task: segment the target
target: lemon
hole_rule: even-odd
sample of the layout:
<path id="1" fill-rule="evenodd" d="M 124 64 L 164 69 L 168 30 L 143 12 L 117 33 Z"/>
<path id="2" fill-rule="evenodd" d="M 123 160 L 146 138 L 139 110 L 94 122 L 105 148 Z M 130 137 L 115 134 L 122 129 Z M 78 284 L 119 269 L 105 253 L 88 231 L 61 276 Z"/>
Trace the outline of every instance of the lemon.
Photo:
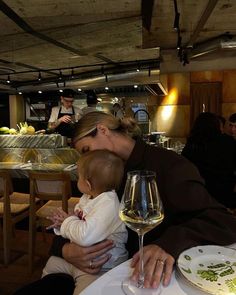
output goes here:
<path id="1" fill-rule="evenodd" d="M 33 135 L 35 132 L 35 128 L 34 127 L 30 125 L 30 126 L 27 127 L 27 134 Z"/>

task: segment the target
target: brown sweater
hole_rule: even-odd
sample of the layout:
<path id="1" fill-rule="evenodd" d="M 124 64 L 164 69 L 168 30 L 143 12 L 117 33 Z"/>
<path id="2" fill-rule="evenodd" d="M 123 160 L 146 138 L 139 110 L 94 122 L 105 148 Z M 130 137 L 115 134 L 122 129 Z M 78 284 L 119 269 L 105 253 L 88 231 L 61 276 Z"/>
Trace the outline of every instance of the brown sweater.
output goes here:
<path id="1" fill-rule="evenodd" d="M 214 200 L 208 193 L 204 186 L 204 182 L 195 166 L 183 157 L 171 151 L 164 149 L 151 146 L 138 139 L 132 152 L 125 166 L 125 175 L 120 189 L 117 195 L 121 198 L 124 188 L 127 172 L 133 170 L 151 170 L 156 172 L 158 189 L 164 206 L 165 215 L 164 222 L 146 234 L 145 233 L 144 244 L 157 244 L 176 259 L 183 250 L 193 246 L 210 244 L 227 245 L 236 242 L 236 218 L 227 211 L 227 209 Z M 129 235 L 127 247 L 131 258 L 138 249 L 138 235 L 129 229 Z M 60 237 L 56 237 L 51 250 L 51 254 L 61 256 L 61 250 L 63 245 L 67 241 Z"/>
<path id="2" fill-rule="evenodd" d="M 195 166 L 185 158 L 171 151 L 164 149 L 148 145 L 138 139 L 131 155 L 126 164 L 125 168 L 126 172 L 133 170 L 151 170 L 156 172 L 158 189 L 164 206 L 165 217 L 163 223 L 146 234 L 144 240 L 145 244 L 156 243 L 175 258 L 184 250 L 192 246 L 210 244 L 227 245 L 236 242 L 236 218 L 227 211 L 228 210 L 212 198 L 204 187 L 204 182 Z M 138 250 L 138 243 L 137 234 L 130 231 L 127 247 L 131 256 Z M 120 193 L 124 188 L 124 182 L 120 190 Z"/>

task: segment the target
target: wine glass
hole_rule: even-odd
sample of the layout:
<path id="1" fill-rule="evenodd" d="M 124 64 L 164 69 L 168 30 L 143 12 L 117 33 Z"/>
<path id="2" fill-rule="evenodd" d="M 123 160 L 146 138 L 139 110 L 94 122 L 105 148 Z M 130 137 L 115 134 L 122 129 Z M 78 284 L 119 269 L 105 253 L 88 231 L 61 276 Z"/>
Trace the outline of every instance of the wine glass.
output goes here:
<path id="1" fill-rule="evenodd" d="M 144 234 L 146 233 L 161 223 L 164 217 L 163 206 L 159 194 L 156 181 L 156 174 L 152 171 L 140 170 L 138 171 L 132 171 L 127 173 L 127 178 L 124 193 L 121 201 L 119 214 L 122 221 L 131 229 L 138 233 L 139 239 L 139 251 L 140 255 L 139 264 L 139 278 L 136 284 L 130 280 L 124 281 L 122 287 L 125 294 L 129 295 L 136 294 L 134 295 L 143 294 L 160 294 L 161 290 L 160 288 L 156 289 L 144 289 L 144 280 L 145 274 L 144 274 L 143 251 L 143 242 Z"/>

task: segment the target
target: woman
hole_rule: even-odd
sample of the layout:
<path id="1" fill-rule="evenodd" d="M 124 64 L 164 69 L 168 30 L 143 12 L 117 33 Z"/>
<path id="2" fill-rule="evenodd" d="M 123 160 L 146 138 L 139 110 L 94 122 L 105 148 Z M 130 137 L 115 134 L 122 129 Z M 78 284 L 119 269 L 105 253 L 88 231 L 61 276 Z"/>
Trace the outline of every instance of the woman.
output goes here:
<path id="1" fill-rule="evenodd" d="M 234 188 L 236 181 L 236 176 L 233 174 L 236 169 L 236 143 L 231 137 L 221 132 L 219 117 L 213 113 L 207 112 L 200 114 L 195 120 L 186 144 L 181 154 L 184 156 L 197 166 L 202 177 L 204 178 L 208 192 L 219 202 L 229 208 L 236 208 L 236 193 L 234 192 Z"/>
<path id="2" fill-rule="evenodd" d="M 135 140 L 131 135 L 138 130 L 136 123 L 130 119 L 120 120 L 109 114 L 101 112 L 93 112 L 84 116 L 77 125 L 73 142 L 76 149 L 81 153 L 85 153 L 91 150 L 102 149 L 107 149 L 119 155 L 125 163 L 125 172 L 132 170 L 151 170 L 156 172 L 158 187 L 164 205 L 165 215 L 163 223 L 145 235 L 144 259 L 145 277 L 145 287 L 158 287 L 161 277 L 165 286 L 170 282 L 171 275 L 175 261 L 180 253 L 187 248 L 204 244 L 213 244 L 226 245 L 236 242 L 236 219 L 222 206 L 213 199 L 207 192 L 198 171 L 188 160 L 173 152 L 168 150 L 148 145 L 139 138 Z M 112 241 L 105 241 L 90 247 L 82 247 L 64 240 L 56 240 L 51 251 L 55 255 L 63 256 L 66 260 L 85 272 L 92 274 L 98 273 L 103 265 L 109 258 L 107 251 L 114 246 Z M 133 257 L 131 265 L 134 269 L 132 279 L 137 281 L 139 270 L 138 263 L 139 259 L 137 235 L 130 230 L 127 246 L 130 256 Z M 77 294 L 93 280 L 83 283 L 73 294 Z M 121 197 L 126 179 L 125 176 L 117 196 Z M 104 254 L 104 258 L 97 259 L 95 258 Z"/>
<path id="3" fill-rule="evenodd" d="M 131 136 L 136 126 L 135 122 L 130 120 L 122 121 L 115 118 L 111 115 L 100 112 L 94 112 L 84 116 L 77 125 L 73 142 L 77 150 L 81 153 L 97 149 L 107 149 L 114 152 L 125 161 L 125 171 L 140 169 L 154 170 L 157 174 L 157 180 L 165 211 L 165 220 L 159 227 L 146 234 L 144 251 L 146 276 L 145 281 L 145 287 L 157 287 L 163 274 L 163 284 L 168 285 L 175 260 L 184 249 L 201 244 L 215 244 L 226 245 L 236 241 L 236 220 L 229 214 L 225 208 L 213 200 L 205 189 L 204 184 L 196 168 L 185 159 L 173 152 L 147 145 L 139 139 L 135 140 Z M 107 260 L 108 256 L 95 262 L 96 257 L 107 252 L 112 246 L 112 241 L 107 241 L 88 248 L 84 248 L 61 241 L 63 257 L 79 268 L 90 273 L 97 273 Z M 132 256 L 138 248 L 138 243 L 135 235 L 130 230 L 127 248 Z M 132 264 L 134 268 L 133 279 L 137 279 L 138 273 L 138 252 L 133 257 Z M 118 195 L 121 197 L 124 187 L 125 179 Z M 93 270 L 89 267 L 93 260 Z M 54 249 L 59 245 L 54 244 Z"/>

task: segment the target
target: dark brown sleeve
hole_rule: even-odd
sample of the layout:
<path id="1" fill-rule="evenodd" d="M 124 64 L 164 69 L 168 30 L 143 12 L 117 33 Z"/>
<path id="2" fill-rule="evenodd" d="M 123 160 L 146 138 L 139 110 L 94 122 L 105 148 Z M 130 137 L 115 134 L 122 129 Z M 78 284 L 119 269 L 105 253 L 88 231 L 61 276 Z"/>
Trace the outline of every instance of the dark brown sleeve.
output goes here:
<path id="1" fill-rule="evenodd" d="M 62 249 L 65 244 L 71 241 L 68 241 L 70 240 L 64 238 L 60 236 L 58 236 L 56 235 L 53 240 L 51 247 L 49 251 L 49 254 L 52 255 L 59 257 L 63 257 L 62 254 Z"/>
<path id="2" fill-rule="evenodd" d="M 168 175 L 169 183 L 168 187 L 166 189 L 166 197 L 168 204 L 168 214 L 171 216 L 175 216 L 174 221 L 170 226 L 166 228 L 159 239 L 155 242 L 175 258 L 184 250 L 190 247 L 207 244 L 229 245 L 236 242 L 236 218 L 224 207 L 209 195 L 204 185 L 204 182 L 200 176 L 197 169 L 189 161 L 180 159 L 179 163 L 172 168 Z"/>

